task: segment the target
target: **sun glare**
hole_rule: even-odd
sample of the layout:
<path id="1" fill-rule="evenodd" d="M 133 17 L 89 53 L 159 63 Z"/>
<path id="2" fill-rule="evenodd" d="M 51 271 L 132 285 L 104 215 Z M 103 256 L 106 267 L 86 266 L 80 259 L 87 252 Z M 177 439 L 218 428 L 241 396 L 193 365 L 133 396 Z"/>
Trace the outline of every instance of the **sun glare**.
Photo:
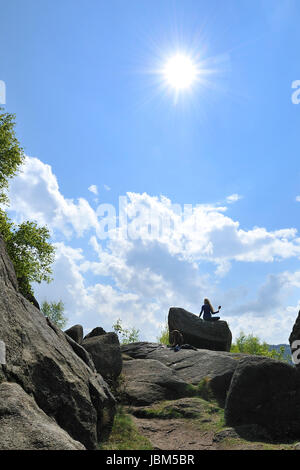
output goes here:
<path id="1" fill-rule="evenodd" d="M 197 78 L 198 71 L 197 67 L 190 57 L 181 53 L 177 53 L 177 54 L 173 56 L 167 61 L 163 70 L 163 75 L 166 83 L 177 91 L 186 89 L 190 88 Z"/>

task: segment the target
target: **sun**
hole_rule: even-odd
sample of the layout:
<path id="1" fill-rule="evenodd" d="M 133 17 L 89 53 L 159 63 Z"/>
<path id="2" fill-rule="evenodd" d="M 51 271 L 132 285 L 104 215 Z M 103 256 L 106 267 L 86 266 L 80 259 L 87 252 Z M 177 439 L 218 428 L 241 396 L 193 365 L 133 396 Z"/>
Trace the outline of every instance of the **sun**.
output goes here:
<path id="1" fill-rule="evenodd" d="M 197 66 L 189 56 L 182 53 L 177 53 L 169 58 L 166 63 L 163 69 L 163 76 L 166 83 L 171 87 L 177 91 L 189 89 L 197 79 L 198 71 Z"/>

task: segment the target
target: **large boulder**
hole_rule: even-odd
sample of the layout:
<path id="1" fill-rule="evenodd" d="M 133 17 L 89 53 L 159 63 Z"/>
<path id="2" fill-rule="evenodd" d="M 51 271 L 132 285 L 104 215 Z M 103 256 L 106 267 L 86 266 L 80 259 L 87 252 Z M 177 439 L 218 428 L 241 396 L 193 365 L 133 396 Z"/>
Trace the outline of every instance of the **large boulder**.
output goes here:
<path id="1" fill-rule="evenodd" d="M 0 450 L 85 450 L 85 447 L 79 442 L 72 439 L 68 433 L 58 426 L 56 422 L 45 414 L 37 405 L 33 398 L 28 395 L 18 384 L 14 383 L 2 382 L 0 385 Z"/>
<path id="2" fill-rule="evenodd" d="M 137 359 L 130 361 L 124 361 L 123 372 L 125 379 L 123 398 L 127 404 L 139 406 L 148 405 L 163 400 L 170 400 L 187 396 L 188 392 L 186 383 L 178 377 L 176 373 L 169 368 L 158 361 L 152 360 Z"/>
<path id="3" fill-rule="evenodd" d="M 183 334 L 184 342 L 189 344 L 197 348 L 218 351 L 230 351 L 232 336 L 231 332 L 226 321 L 221 321 L 221 320 L 213 322 L 205 321 L 193 314 L 181 308 L 172 307 L 169 311 L 168 320 L 169 331 L 178 330 Z"/>
<path id="4" fill-rule="evenodd" d="M 77 356 L 68 342 L 64 333 L 48 321 L 41 312 L 18 292 L 17 282 L 12 263 L 7 255 L 3 241 L 0 237 L 0 339 L 6 344 L 6 364 L 0 367 L 0 381 L 17 382 L 27 394 L 32 395 L 37 405 L 74 439 L 81 442 L 88 449 L 97 449 L 98 442 L 108 433 L 111 428 L 115 411 L 115 401 L 100 375 Z"/>
<path id="5" fill-rule="evenodd" d="M 300 428 L 300 376 L 295 367 L 280 361 L 258 356 L 250 356 L 240 360 L 235 370 L 227 397 L 225 408 L 225 419 L 227 424 L 234 427 L 246 424 L 255 424 L 260 425 L 268 431 L 273 438 L 283 438 L 287 436 L 299 436 Z"/>
<path id="6" fill-rule="evenodd" d="M 153 359 L 159 361 L 166 366 L 176 372 L 177 376 L 185 382 L 193 385 L 197 385 L 205 380 L 209 388 L 220 402 L 223 405 L 230 385 L 231 379 L 240 358 L 246 355 L 224 352 L 220 352 L 200 349 L 196 350 L 182 349 L 177 352 L 160 344 L 141 342 L 139 343 L 133 343 L 126 345 L 122 345 L 121 349 L 123 353 L 135 359 Z"/>
<path id="7" fill-rule="evenodd" d="M 122 370 L 122 359 L 119 340 L 117 334 L 112 332 L 108 332 L 99 336 L 95 336 L 85 337 L 81 345 L 91 356 L 97 371 L 106 379 L 114 381 L 120 374 Z"/>
<path id="8" fill-rule="evenodd" d="M 299 312 L 296 320 L 289 338 L 289 341 L 291 349 L 291 353 L 293 357 L 295 364 L 295 365 L 299 370 L 300 368 L 300 310 Z"/>
<path id="9" fill-rule="evenodd" d="M 84 338 L 85 339 L 91 338 L 97 336 L 101 336 L 106 334 L 106 331 L 101 327 L 96 327 L 87 334 Z"/>
<path id="10" fill-rule="evenodd" d="M 73 339 L 76 343 L 81 344 L 81 343 L 83 339 L 83 329 L 82 325 L 78 324 L 76 324 L 70 328 L 66 330 L 65 329 L 65 334 L 66 334 Z"/>

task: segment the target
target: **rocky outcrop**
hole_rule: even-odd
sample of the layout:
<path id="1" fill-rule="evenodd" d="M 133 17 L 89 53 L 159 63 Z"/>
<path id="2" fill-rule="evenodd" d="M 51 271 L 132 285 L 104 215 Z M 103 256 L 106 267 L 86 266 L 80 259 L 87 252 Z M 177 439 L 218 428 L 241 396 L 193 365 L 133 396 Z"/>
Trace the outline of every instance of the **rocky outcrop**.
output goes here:
<path id="1" fill-rule="evenodd" d="M 207 322 L 197 316 L 181 308 L 172 307 L 169 311 L 168 320 L 169 331 L 178 330 L 183 334 L 184 342 L 201 349 L 205 349 L 217 351 L 230 351 L 232 336 L 231 332 L 226 321 Z"/>
<path id="2" fill-rule="evenodd" d="M 101 327 L 96 327 L 88 334 L 83 338 L 85 339 L 92 338 L 92 337 L 105 335 L 106 333 L 106 331 Z"/>
<path id="3" fill-rule="evenodd" d="M 65 336 L 67 341 L 72 348 L 75 353 L 83 360 L 92 371 L 96 372 L 96 369 L 93 361 L 92 358 L 88 352 L 79 344 L 66 334 Z M 53 329 L 56 330 L 55 325 L 51 324 L 51 323 L 48 319 L 48 324 L 50 324 Z"/>
<path id="4" fill-rule="evenodd" d="M 182 349 L 176 353 L 172 349 L 159 344 L 153 343 L 140 342 L 121 346 L 121 352 L 134 359 L 140 359 L 155 360 L 166 366 L 178 375 L 176 376 L 188 384 L 197 385 L 205 379 L 214 396 L 223 404 L 234 372 L 240 358 L 246 355 L 204 350 L 189 350 Z M 134 363 L 131 367 L 134 367 Z"/>
<path id="5" fill-rule="evenodd" d="M 149 355 L 153 352 L 155 353 L 156 352 L 161 350 L 165 352 L 169 350 L 163 345 L 158 343 L 146 342 L 137 342 L 135 343 L 125 344 L 121 345 L 121 351 L 122 353 L 131 357 L 134 359 L 147 359 Z"/>
<path id="6" fill-rule="evenodd" d="M 300 310 L 299 312 L 296 320 L 289 338 L 289 341 L 291 349 L 291 353 L 293 357 L 295 362 L 295 366 L 299 369 L 300 369 Z"/>
<path id="7" fill-rule="evenodd" d="M 18 283 L 17 279 L 12 262 L 8 256 L 6 251 L 4 243 L 0 235 L 0 280 L 1 282 L 4 286 L 6 288 L 14 289 L 14 291 L 18 292 L 19 288 L 18 287 Z"/>
<path id="8" fill-rule="evenodd" d="M 83 329 L 82 325 L 77 324 L 66 330 L 65 329 L 65 334 L 72 338 L 76 343 L 81 344 L 83 339 Z"/>
<path id="9" fill-rule="evenodd" d="M 56 422 L 45 414 L 37 405 L 33 398 L 28 395 L 18 384 L 14 383 L 2 382 L 0 385 L 0 450 L 13 450 L 17 448 L 20 450 L 85 450 L 85 447 L 79 442 L 72 439 L 68 433 L 58 426 Z"/>
<path id="10" fill-rule="evenodd" d="M 91 355 L 96 369 L 105 379 L 114 380 L 120 375 L 122 368 L 122 359 L 119 340 L 116 333 L 111 332 L 103 334 L 100 336 L 93 336 L 85 337 L 81 345 Z"/>
<path id="11" fill-rule="evenodd" d="M 91 369 L 73 350 L 62 331 L 52 325 L 46 319 L 38 309 L 18 293 L 16 278 L 12 264 L 6 253 L 3 241 L 0 237 L 0 339 L 6 344 L 6 364 L 0 367 L 0 380 L 18 383 L 25 392 L 33 397 L 38 407 L 51 418 L 75 440 L 79 441 L 88 449 L 97 449 L 98 442 L 108 433 L 111 428 L 115 410 L 115 401 L 103 379 L 96 371 Z M 14 448 L 18 448 L 17 441 Z"/>
<path id="12" fill-rule="evenodd" d="M 253 356 L 244 358 L 240 360 L 233 375 L 226 401 L 225 410 L 225 418 L 227 424 L 234 427 L 246 424 L 256 424 L 261 426 L 266 429 L 273 438 L 298 435 L 299 437 L 300 429 L 300 376 L 295 367 L 283 362 L 271 359 L 261 356 Z"/>
<path id="13" fill-rule="evenodd" d="M 140 359 L 124 362 L 123 373 L 125 377 L 124 396 L 126 403 L 130 405 L 147 405 L 166 399 L 170 400 L 187 396 L 187 384 L 177 376 L 177 374 L 169 368 L 158 361 L 149 359 L 148 360 Z"/>

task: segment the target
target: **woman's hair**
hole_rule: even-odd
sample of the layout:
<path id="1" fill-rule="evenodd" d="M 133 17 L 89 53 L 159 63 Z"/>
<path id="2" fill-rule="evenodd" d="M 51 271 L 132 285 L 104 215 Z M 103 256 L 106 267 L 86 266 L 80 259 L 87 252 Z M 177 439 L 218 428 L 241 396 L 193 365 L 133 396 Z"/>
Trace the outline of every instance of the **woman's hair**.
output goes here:
<path id="1" fill-rule="evenodd" d="M 205 298 L 204 300 L 204 304 L 206 304 L 210 306 L 210 309 L 212 313 L 214 312 L 213 308 L 208 298 Z"/>
<path id="2" fill-rule="evenodd" d="M 177 345 L 181 346 L 184 342 L 183 336 L 181 332 L 177 330 L 172 330 L 170 333 L 170 337 L 169 337 L 171 345 L 171 346 L 175 346 Z"/>

